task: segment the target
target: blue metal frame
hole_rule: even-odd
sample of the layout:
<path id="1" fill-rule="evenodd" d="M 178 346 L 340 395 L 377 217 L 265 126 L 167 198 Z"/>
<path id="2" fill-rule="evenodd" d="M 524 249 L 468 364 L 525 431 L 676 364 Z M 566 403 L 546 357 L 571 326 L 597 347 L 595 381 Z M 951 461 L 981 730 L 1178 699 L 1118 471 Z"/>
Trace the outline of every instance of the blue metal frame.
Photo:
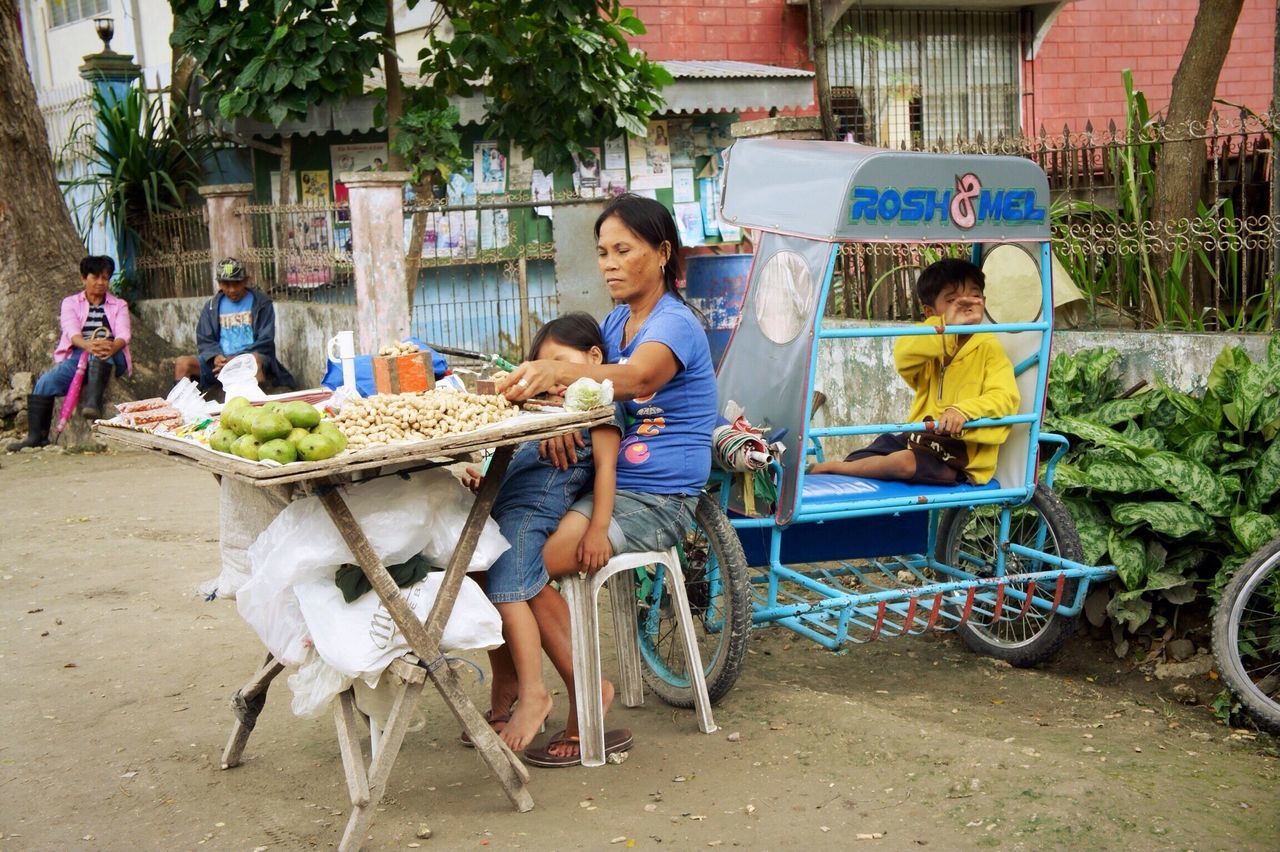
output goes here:
<path id="1" fill-rule="evenodd" d="M 791 524 L 813 523 L 879 515 L 899 516 L 908 512 L 931 511 L 925 552 L 801 570 L 782 564 L 780 556 L 783 530 L 773 517 L 754 518 L 731 516 L 730 523 L 737 530 L 770 529 L 768 572 L 753 578 L 753 624 L 779 624 L 830 648 L 881 636 L 922 632 L 925 627 L 953 627 L 973 614 L 988 620 L 1021 618 L 1030 611 L 1078 616 L 1090 582 L 1113 576 L 1113 566 L 1090 566 L 1043 551 L 1048 528 L 1042 520 L 1031 545 L 1009 541 L 1012 511 L 1032 500 L 1037 484 L 1039 444 L 1052 444 L 1055 450 L 1045 464 L 1045 485 L 1052 486 L 1054 467 L 1067 449 L 1065 438 L 1040 431 L 1050 357 L 1052 314 L 1051 250 L 1048 241 L 1039 243 L 1042 309 L 1040 321 L 966 326 L 961 332 L 1040 332 L 1039 351 L 1014 367 L 1017 376 L 1034 367 L 1039 374 L 1033 412 L 971 421 L 969 427 L 1028 424 L 1027 468 L 1023 481 L 989 489 L 852 500 L 842 503 L 805 506 L 803 496 L 805 461 L 811 456 L 823 459 L 822 438 L 926 430 L 919 422 L 812 427 L 812 394 L 817 379 L 818 343 L 810 355 L 806 412 L 799 441 L 798 501 Z M 934 557 L 941 509 L 1000 506 L 999 543 L 992 570 L 980 577 L 971 565 L 946 565 Z M 817 341 L 936 334 L 935 328 L 823 328 L 819 309 L 812 328 Z M 835 256 L 831 254 L 817 304 L 826 305 L 833 277 Z M 1037 570 L 1009 575 L 1006 562 L 1010 555 L 1030 561 Z M 1045 593 L 1051 587 L 1061 594 L 1067 580 L 1076 580 L 1068 601 Z M 973 243 L 974 263 L 981 263 L 983 245 Z M 775 483 L 782 483 L 782 466 L 773 462 Z M 728 487 L 721 487 L 721 505 L 727 507 Z M 723 473 L 711 477 L 727 485 L 729 477 Z M 909 584 L 898 580 L 901 571 L 912 576 Z M 870 590 L 850 590 L 850 582 Z M 966 561 L 981 562 L 970 554 Z"/>

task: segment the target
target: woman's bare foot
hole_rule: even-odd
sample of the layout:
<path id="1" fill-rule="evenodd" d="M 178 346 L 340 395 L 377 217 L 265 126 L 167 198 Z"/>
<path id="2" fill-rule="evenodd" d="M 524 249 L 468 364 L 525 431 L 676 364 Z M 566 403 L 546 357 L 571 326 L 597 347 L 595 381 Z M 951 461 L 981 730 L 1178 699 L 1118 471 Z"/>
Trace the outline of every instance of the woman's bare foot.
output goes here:
<path id="1" fill-rule="evenodd" d="M 553 702 L 549 693 L 545 689 L 539 694 L 532 694 L 526 691 L 522 691 L 507 723 L 499 733 L 502 740 L 515 752 L 522 751 L 538 733 L 553 707 Z"/>
<path id="2" fill-rule="evenodd" d="M 578 722 L 576 712 L 576 707 L 573 707 L 567 719 L 564 739 L 550 744 L 547 749 L 548 753 L 556 757 L 574 757 L 580 753 Z M 602 681 L 602 694 L 603 712 L 607 715 L 615 695 L 614 685 L 607 679 Z"/>

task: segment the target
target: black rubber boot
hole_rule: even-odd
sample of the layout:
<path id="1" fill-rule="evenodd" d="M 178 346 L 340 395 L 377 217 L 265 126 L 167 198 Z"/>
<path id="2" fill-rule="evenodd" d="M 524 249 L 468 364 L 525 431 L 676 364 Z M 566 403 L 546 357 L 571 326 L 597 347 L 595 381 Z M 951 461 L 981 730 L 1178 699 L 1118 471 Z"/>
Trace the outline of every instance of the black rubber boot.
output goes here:
<path id="1" fill-rule="evenodd" d="M 85 419 L 91 420 L 98 419 L 101 415 L 106 388 L 114 365 L 97 358 L 90 358 L 84 383 L 81 392 L 79 412 Z"/>
<path id="2" fill-rule="evenodd" d="M 28 435 L 25 440 L 12 442 L 8 445 L 8 450 L 12 452 L 29 447 L 40 447 L 49 444 L 48 437 L 53 415 L 54 397 L 51 396 L 28 394 Z"/>

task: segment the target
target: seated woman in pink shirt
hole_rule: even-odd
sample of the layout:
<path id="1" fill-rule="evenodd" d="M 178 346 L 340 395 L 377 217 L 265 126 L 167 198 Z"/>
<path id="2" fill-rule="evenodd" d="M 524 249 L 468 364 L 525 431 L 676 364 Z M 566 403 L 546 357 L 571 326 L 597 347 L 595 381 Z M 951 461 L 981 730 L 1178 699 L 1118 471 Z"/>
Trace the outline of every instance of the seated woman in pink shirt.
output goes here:
<path id="1" fill-rule="evenodd" d="M 132 365 L 129 347 L 131 324 L 127 302 L 109 292 L 109 282 L 115 269 L 114 261 L 108 256 L 86 256 L 79 265 L 84 290 L 62 300 L 60 315 L 61 336 L 54 354 L 54 366 L 39 377 L 28 400 L 28 435 L 26 440 L 10 443 L 9 451 L 47 445 L 55 398 L 66 394 L 76 373 L 82 353 L 89 355 L 84 383 L 80 395 L 79 413 L 89 420 L 100 417 L 107 384 L 113 367 L 117 376 L 131 373 Z"/>

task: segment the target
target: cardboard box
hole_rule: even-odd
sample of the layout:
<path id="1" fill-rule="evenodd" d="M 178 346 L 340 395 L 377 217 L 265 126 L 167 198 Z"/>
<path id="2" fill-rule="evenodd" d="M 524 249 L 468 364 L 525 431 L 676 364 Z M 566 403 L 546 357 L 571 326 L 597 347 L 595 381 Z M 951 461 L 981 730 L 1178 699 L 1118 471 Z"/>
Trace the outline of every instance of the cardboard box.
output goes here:
<path id="1" fill-rule="evenodd" d="M 373 356 L 372 362 L 375 385 L 378 394 L 393 394 L 419 392 L 434 389 L 434 371 L 431 353 L 426 350 L 418 353 L 395 356 Z"/>

